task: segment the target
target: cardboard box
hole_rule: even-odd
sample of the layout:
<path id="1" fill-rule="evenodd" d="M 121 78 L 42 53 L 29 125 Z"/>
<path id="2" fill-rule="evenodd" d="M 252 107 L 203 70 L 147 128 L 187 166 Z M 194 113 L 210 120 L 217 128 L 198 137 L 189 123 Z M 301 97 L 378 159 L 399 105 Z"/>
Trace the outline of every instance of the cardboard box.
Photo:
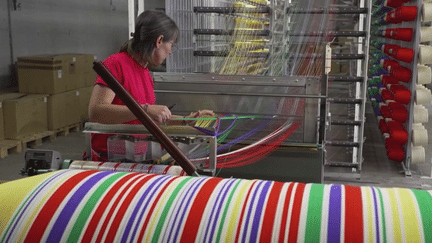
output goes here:
<path id="1" fill-rule="evenodd" d="M 94 59 L 94 55 L 86 54 L 59 54 L 57 55 L 44 55 L 24 57 L 19 57 L 17 60 L 17 69 L 18 75 L 19 91 L 23 93 L 42 94 L 57 94 L 88 86 L 86 85 L 93 76 L 92 63 Z"/>
<path id="2" fill-rule="evenodd" d="M 82 54 L 83 62 L 82 61 L 83 65 L 82 68 L 83 72 L 84 86 L 82 87 L 87 87 L 94 86 L 94 83 L 96 79 L 96 73 L 93 69 L 93 62 L 98 59 L 96 55 L 86 54 Z"/>
<path id="3" fill-rule="evenodd" d="M 5 131 L 4 133 L 6 139 L 16 139 L 23 136 L 34 134 L 40 132 L 47 131 L 47 95 L 25 95 L 17 98 L 4 100 L 2 103 L 3 109 L 4 127 Z"/>
<path id="4" fill-rule="evenodd" d="M 89 87 L 87 87 L 79 89 L 79 97 L 80 103 L 79 101 L 80 111 L 80 120 L 83 121 L 87 121 L 88 119 L 88 108 L 91 95 L 93 90 L 93 86 Z"/>
<path id="5" fill-rule="evenodd" d="M 70 91 L 58 94 L 48 96 L 48 114 L 47 112 L 48 120 L 48 130 L 56 130 L 80 122 L 80 108 L 79 110 L 80 102 L 80 98 L 79 100 L 80 93 L 77 89 L 72 91 Z"/>
<path id="6" fill-rule="evenodd" d="M 3 106 L 3 102 L 6 100 L 13 99 L 25 95 L 21 93 L 3 93 L 5 94 L 0 94 L 0 140 L 4 140 L 5 139 L 4 134 L 4 120 L 3 115 L 4 117 Z"/>

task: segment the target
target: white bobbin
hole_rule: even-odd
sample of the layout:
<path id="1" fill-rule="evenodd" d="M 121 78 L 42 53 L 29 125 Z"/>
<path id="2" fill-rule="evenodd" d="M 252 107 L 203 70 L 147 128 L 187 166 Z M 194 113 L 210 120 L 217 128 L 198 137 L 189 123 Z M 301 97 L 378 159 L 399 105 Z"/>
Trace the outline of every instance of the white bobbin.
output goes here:
<path id="1" fill-rule="evenodd" d="M 423 65 L 418 64 L 417 67 L 418 74 L 417 77 L 417 84 L 427 84 L 431 83 L 432 77 L 432 72 L 430 67 Z"/>
<path id="2" fill-rule="evenodd" d="M 422 146 L 415 146 L 411 145 L 411 163 L 413 164 L 417 164 L 424 163 L 426 159 L 425 152 L 425 148 Z"/>
<path id="3" fill-rule="evenodd" d="M 428 142 L 428 135 L 427 130 L 423 125 L 418 123 L 414 123 L 412 127 L 412 142 L 414 146 L 427 146 Z"/>
<path id="4" fill-rule="evenodd" d="M 432 41 L 432 27 L 428 26 L 422 26 L 420 30 L 420 42 L 428 42 Z"/>
<path id="5" fill-rule="evenodd" d="M 432 64 L 432 46 L 424 45 L 420 45 L 419 48 L 419 63 L 422 64 Z"/>
<path id="6" fill-rule="evenodd" d="M 414 105 L 414 114 L 413 112 L 414 123 L 427 123 L 428 121 L 428 110 L 422 105 Z"/>
<path id="7" fill-rule="evenodd" d="M 416 91 L 415 100 L 416 104 L 420 105 L 424 105 L 429 106 L 432 100 L 432 96 L 431 91 L 422 85 L 417 85 L 416 87 Z"/>
<path id="8" fill-rule="evenodd" d="M 422 22 L 428 22 L 432 21 L 432 3 L 425 3 L 423 4 L 422 13 Z"/>

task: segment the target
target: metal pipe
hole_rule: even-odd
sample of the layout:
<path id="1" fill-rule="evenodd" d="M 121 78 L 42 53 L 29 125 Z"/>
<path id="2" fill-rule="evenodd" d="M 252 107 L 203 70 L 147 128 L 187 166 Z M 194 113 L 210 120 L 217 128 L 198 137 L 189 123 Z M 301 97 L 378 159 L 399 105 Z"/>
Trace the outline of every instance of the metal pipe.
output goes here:
<path id="1" fill-rule="evenodd" d="M 108 85 L 116 94 L 121 100 L 131 111 L 137 118 L 146 128 L 158 141 L 184 170 L 189 175 L 199 176 L 196 171 L 197 169 L 173 142 L 161 129 L 145 111 L 142 107 L 127 91 L 102 63 L 103 62 L 93 62 L 93 68 L 96 72 Z"/>
<path id="2" fill-rule="evenodd" d="M 267 97 L 278 97 L 299 98 L 313 98 L 317 99 L 321 98 L 325 98 L 325 96 L 315 95 L 300 95 L 280 94 L 270 94 L 250 93 L 245 93 L 225 92 L 214 92 L 194 91 L 185 91 L 165 90 L 155 90 L 155 93 L 159 93 L 178 94 L 187 94 L 208 95 L 220 95 L 241 96 L 246 96 Z"/>

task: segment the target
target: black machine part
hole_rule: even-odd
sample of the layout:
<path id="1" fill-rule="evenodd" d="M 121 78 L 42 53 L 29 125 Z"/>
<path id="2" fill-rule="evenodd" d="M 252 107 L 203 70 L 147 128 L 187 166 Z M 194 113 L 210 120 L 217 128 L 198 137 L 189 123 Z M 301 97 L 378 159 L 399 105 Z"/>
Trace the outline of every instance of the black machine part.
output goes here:
<path id="1" fill-rule="evenodd" d="M 55 170 L 61 169 L 62 161 L 62 157 L 60 153 L 56 151 L 50 150 L 46 150 L 28 149 L 25 154 L 25 168 L 21 170 L 21 173 L 30 176 Z"/>

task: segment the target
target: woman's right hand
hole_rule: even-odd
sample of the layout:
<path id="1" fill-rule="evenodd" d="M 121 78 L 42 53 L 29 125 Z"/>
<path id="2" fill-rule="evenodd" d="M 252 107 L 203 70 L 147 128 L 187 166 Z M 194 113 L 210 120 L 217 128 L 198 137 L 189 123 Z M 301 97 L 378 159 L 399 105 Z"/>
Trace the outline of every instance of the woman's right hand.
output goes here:
<path id="1" fill-rule="evenodd" d="M 169 120 L 171 116 L 171 112 L 167 106 L 161 105 L 142 105 L 144 109 L 150 117 L 154 120 L 159 124 L 163 124 L 168 120 Z"/>

